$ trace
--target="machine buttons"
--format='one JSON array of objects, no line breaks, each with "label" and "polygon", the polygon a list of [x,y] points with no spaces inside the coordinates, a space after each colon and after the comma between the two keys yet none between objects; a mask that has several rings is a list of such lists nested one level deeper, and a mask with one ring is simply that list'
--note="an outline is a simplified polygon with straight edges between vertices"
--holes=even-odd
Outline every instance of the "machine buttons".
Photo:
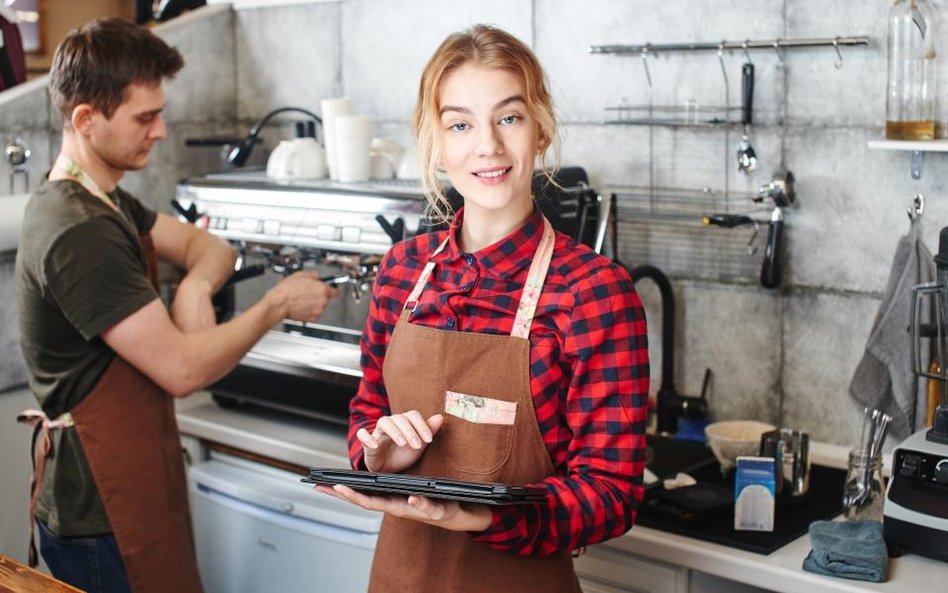
[{"label": "machine buttons", "polygon": [[340,237],[341,231],[340,227],[336,227],[335,225],[327,224],[317,225],[317,230],[316,235],[318,239],[329,241],[338,241]]},{"label": "machine buttons", "polygon": [[941,485],[948,485],[948,459],[943,459],[938,462],[935,468],[933,478],[935,483]]},{"label": "machine buttons", "polygon": [[246,218],[241,220],[240,228],[243,232],[250,233],[260,233],[260,221],[256,219],[252,218]]},{"label": "machine buttons", "polygon": [[361,229],[358,227],[342,227],[341,233],[342,241],[348,243],[358,243],[360,239],[361,233]]},{"label": "machine buttons", "polygon": [[907,477],[912,477],[917,473],[921,459],[917,455],[909,454],[905,454],[903,457],[901,466],[899,469],[899,475]]},{"label": "machine buttons", "polygon": [[276,220],[265,220],[263,223],[263,233],[267,235],[277,235],[280,233],[281,225],[280,221]]}]

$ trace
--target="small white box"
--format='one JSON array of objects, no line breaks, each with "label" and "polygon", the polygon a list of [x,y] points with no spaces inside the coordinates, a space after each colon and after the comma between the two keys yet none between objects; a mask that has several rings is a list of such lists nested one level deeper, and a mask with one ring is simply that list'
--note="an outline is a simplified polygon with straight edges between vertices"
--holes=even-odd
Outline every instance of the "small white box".
[{"label": "small white box", "polygon": [[736,459],[735,494],[735,516],[734,529],[750,531],[774,531],[775,495],[774,459],[769,457],[747,457],[741,456]]}]

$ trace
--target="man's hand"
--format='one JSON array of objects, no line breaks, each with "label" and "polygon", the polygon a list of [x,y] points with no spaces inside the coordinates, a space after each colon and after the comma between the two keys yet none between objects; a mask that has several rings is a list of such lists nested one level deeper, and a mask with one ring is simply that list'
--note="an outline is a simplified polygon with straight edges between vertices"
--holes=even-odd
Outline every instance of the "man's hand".
[{"label": "man's hand", "polygon": [[267,293],[266,298],[271,299],[276,306],[283,308],[284,318],[298,321],[309,322],[317,320],[324,312],[329,301],[338,295],[338,290],[320,281],[315,273],[310,271],[299,271],[282,280]]}]

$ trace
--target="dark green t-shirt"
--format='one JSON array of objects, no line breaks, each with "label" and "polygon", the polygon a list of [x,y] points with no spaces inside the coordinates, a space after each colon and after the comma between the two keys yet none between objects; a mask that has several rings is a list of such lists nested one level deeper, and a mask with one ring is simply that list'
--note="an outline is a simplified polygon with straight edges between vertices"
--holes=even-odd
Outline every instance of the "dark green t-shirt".
[{"label": "dark green t-shirt", "polygon": [[[109,195],[120,208],[116,211],[73,181],[44,181],[29,201],[25,211],[16,264],[16,281],[22,351],[27,365],[30,388],[51,420],[73,408],[90,392],[115,355],[99,336],[102,332],[159,297],[150,283],[138,233],[149,233],[158,215],[118,188]],[[52,431],[53,449],[45,467],[37,514],[58,536],[89,536],[112,531],[74,428]]]}]

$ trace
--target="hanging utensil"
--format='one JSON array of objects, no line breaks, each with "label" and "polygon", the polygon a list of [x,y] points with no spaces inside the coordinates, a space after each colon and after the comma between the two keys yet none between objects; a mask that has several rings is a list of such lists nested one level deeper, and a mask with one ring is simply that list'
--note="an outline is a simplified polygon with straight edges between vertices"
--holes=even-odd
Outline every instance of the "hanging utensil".
[{"label": "hanging utensil", "polygon": [[782,264],[783,209],[793,204],[795,199],[794,178],[790,171],[776,173],[771,183],[762,187],[758,191],[758,196],[754,201],[762,201],[766,199],[773,201],[774,206],[768,227],[768,235],[760,277],[760,282],[763,287],[771,289],[779,288],[781,282]]},{"label": "hanging utensil", "polygon": [[754,65],[749,61],[742,65],[742,106],[741,110],[743,130],[742,138],[737,148],[737,164],[739,172],[746,174],[755,170],[757,165],[756,153],[748,138],[748,130],[752,123],[754,78]]}]

